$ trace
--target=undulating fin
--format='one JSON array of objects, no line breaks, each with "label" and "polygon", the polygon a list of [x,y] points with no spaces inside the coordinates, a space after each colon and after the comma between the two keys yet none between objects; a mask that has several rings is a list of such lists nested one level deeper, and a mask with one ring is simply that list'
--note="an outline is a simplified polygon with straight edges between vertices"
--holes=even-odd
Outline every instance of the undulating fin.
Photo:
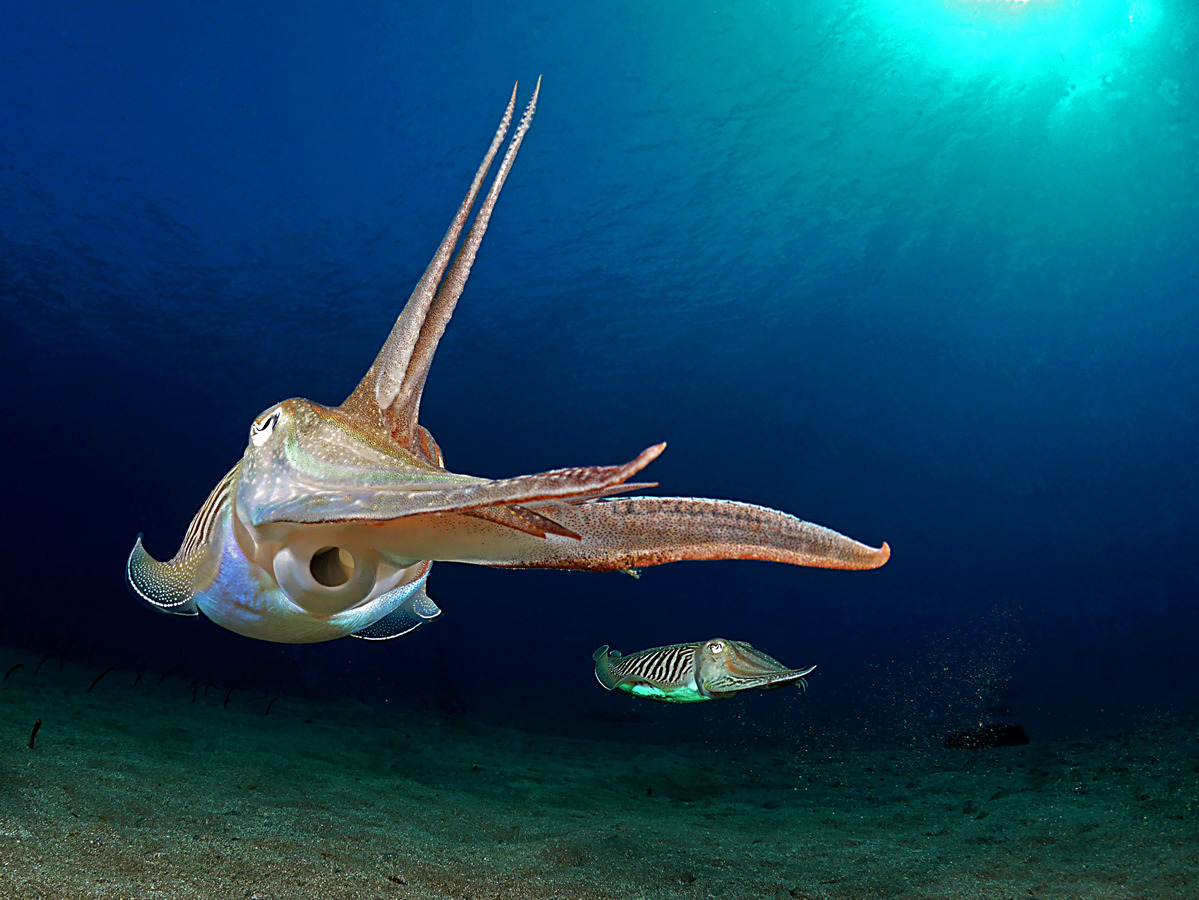
[{"label": "undulating fin", "polygon": [[593,660],[596,664],[595,671],[597,679],[606,689],[611,690],[616,689],[621,679],[612,672],[612,664],[621,657],[621,653],[617,651],[611,651],[608,645],[603,645],[593,653]]},{"label": "undulating fin", "polygon": [[442,612],[438,606],[428,596],[423,586],[422,588],[411,601],[411,605],[415,613],[424,620],[428,620],[439,616]]},{"label": "undulating fin", "polygon": [[240,461],[226,473],[211,492],[189,525],[179,550],[171,560],[164,562],[154,559],[144,548],[140,533],[126,563],[126,582],[135,596],[159,610],[189,616],[197,615],[195,596],[198,581],[202,579],[209,554],[213,529],[225,505],[230,502],[231,491],[240,469]]},{"label": "undulating fin", "polygon": [[365,628],[351,633],[351,636],[370,641],[384,641],[400,637],[409,633],[425,623],[427,619],[406,608],[402,607]]},{"label": "undulating fin", "polygon": [[143,546],[140,533],[126,563],[126,581],[132,592],[141,600],[159,610],[184,615],[197,615],[193,587],[195,580],[194,567],[159,561],[150,556]]},{"label": "undulating fin", "polygon": [[409,633],[427,621],[439,616],[442,612],[428,596],[422,583],[417,593],[400,607],[365,628],[352,632],[352,636],[371,641],[381,641],[393,639]]}]

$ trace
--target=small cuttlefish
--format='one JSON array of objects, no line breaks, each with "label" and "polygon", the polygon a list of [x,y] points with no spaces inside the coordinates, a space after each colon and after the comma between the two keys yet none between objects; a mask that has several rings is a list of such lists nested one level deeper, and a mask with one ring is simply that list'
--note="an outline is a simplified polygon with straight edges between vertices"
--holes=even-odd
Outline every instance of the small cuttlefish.
[{"label": "small cuttlefish", "polygon": [[608,690],[618,688],[640,697],[675,703],[687,703],[729,698],[741,691],[751,689],[770,689],[793,683],[806,689],[805,677],[817,667],[791,669],[746,642],[716,638],[703,642],[678,644],[648,649],[624,656],[604,644],[593,655],[597,680]]}]

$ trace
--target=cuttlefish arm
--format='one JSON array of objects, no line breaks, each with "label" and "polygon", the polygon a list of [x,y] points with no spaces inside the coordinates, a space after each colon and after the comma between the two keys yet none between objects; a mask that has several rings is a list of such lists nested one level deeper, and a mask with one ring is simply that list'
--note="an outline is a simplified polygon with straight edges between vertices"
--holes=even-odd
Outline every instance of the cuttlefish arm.
[{"label": "cuttlefish arm", "polygon": [[253,528],[282,523],[294,525],[339,522],[385,522],[411,516],[551,501],[577,501],[615,491],[660,454],[665,445],[652,446],[624,465],[569,468],[506,479],[494,480],[452,473],[390,443],[371,439],[339,410],[326,408],[302,399],[291,399],[264,414],[263,427],[253,435],[243,463],[237,490],[238,516]]},{"label": "cuttlefish arm", "polygon": [[687,703],[730,698],[740,691],[755,689],[767,690],[790,684],[806,687],[805,678],[816,666],[799,669],[789,668],[746,642],[716,638],[705,642],[678,644],[644,650],[624,657],[604,644],[593,655],[597,680],[608,690],[620,689],[639,697],[675,703]]},{"label": "cuttlefish arm", "polygon": [[372,427],[380,423],[396,443],[408,449],[431,437],[418,424],[420,402],[432,359],[462,293],[500,193],[534,116],[541,82],[540,76],[491,186],[458,253],[451,258],[487,174],[510,125],[516,102],[516,85],[490,145],[451,224],[372,365],[340,410]]}]

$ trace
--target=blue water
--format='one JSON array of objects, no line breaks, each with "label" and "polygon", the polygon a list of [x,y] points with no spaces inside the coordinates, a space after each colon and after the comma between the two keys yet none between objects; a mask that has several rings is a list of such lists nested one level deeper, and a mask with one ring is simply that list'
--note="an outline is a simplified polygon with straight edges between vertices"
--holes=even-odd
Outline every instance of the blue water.
[{"label": "blue water", "polygon": [[[942,731],[1002,715],[1049,735],[1197,704],[1199,365],[1199,19],[1181,0],[999,3],[794,0],[774,3],[6,3],[0,35],[0,372],[7,390],[4,641],[110,665],[182,666],[197,674],[564,727],[624,713],[683,730],[728,721],[728,709],[663,709],[600,690],[589,657],[599,643],[629,650],[720,635],[752,642],[792,665],[819,664],[808,693],[738,699],[742,726],[803,728],[820,738],[938,739]],[[499,477],[563,466],[621,462],[661,439],[670,447],[647,472],[667,495],[726,497],[770,505],[894,550],[890,564],[875,573],[830,572],[753,563],[680,564],[626,576],[489,570],[439,563],[428,588],[446,615],[401,641],[287,648],[253,642],[203,621],[155,615],[125,594],[121,567],[138,531],[154,556],[169,558],[212,485],[241,454],[251,418],[285,396],[337,404],[363,375],[458,204],[516,79],[523,99],[541,74],[541,105],[431,374],[421,413],[455,471]]]}]

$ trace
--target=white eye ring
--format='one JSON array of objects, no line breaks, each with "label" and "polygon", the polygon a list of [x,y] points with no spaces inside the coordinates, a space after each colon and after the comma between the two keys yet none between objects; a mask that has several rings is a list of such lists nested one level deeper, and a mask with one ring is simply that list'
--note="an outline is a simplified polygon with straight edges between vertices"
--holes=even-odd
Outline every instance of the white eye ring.
[{"label": "white eye ring", "polygon": [[249,436],[251,444],[256,447],[262,447],[270,437],[280,417],[281,410],[277,408],[264,419],[252,423]]},{"label": "white eye ring", "polygon": [[706,649],[712,653],[720,653],[724,651],[725,645],[723,641],[716,640],[709,642]]}]

